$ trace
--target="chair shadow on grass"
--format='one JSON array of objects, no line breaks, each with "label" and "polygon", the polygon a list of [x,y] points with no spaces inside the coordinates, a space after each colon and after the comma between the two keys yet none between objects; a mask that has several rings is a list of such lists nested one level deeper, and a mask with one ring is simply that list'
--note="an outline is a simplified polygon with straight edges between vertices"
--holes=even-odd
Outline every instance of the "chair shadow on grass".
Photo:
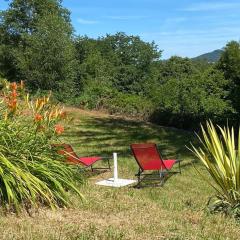
[{"label": "chair shadow on grass", "polygon": [[95,177],[101,174],[106,173],[112,171],[108,169],[103,169],[93,168],[93,172],[90,167],[83,167],[77,166],[76,169],[76,174],[80,173],[83,174],[84,177],[89,178]]},{"label": "chair shadow on grass", "polygon": [[[162,178],[161,179],[159,175],[159,181],[158,179],[154,179],[153,181],[152,177],[146,176],[143,177],[140,183],[134,184],[136,185],[131,186],[131,188],[138,189],[140,189],[152,187],[163,187],[168,180],[173,176],[178,174],[181,175],[178,173],[171,173],[171,172],[167,174]],[[154,176],[157,176],[157,172],[156,175],[154,172]]]},{"label": "chair shadow on grass", "polygon": [[155,179],[156,180],[152,180],[150,176],[149,180],[147,176],[146,178],[146,176],[142,178],[141,182],[134,185],[129,188],[140,189],[152,187],[163,187],[168,180],[169,179],[173,176],[179,173],[168,173],[165,177],[161,179],[159,176],[159,180]]},{"label": "chair shadow on grass", "polygon": [[[154,171],[151,173],[155,174],[152,176],[159,176],[159,181],[158,179],[153,180],[150,178],[152,178],[151,174],[149,177],[148,175],[143,177],[139,185],[138,183],[135,185],[131,186],[131,188],[142,189],[140,188],[155,187],[163,187],[170,178],[176,175],[180,175],[178,176],[181,177],[181,174],[187,168],[191,167],[194,165],[192,164],[197,164],[200,162],[195,159],[191,159],[193,160],[184,164],[181,164],[181,173],[180,172],[173,172],[175,171],[166,172],[164,177],[161,179],[158,171]],[[145,184],[142,184],[143,183]]]}]

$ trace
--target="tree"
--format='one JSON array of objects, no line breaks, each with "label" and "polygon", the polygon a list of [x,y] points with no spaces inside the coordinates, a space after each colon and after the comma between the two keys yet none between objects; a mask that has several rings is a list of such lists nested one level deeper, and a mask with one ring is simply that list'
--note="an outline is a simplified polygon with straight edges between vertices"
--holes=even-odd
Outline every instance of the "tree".
[{"label": "tree", "polygon": [[[74,48],[72,42],[72,34],[73,30],[70,21],[69,12],[61,6],[61,0],[13,0],[10,5],[9,9],[1,13],[1,31],[4,37],[2,42],[10,56],[12,61],[12,75],[5,72],[7,78],[17,80],[24,79],[32,90],[36,90],[39,88],[45,90],[66,90],[71,88],[75,73],[74,67],[75,61]],[[5,63],[11,61],[2,61]]]},{"label": "tree", "polygon": [[230,99],[232,100],[234,108],[235,108],[238,113],[240,113],[240,43],[235,41],[230,41],[226,46],[218,63],[218,65],[219,69],[223,71],[226,79],[230,80]]},{"label": "tree", "polygon": [[36,30],[27,40],[29,46],[22,50],[23,54],[16,54],[18,61],[18,66],[20,69],[30,88],[34,90],[40,89],[45,90],[61,90],[62,93],[67,91],[73,87],[73,81],[75,78],[76,69],[75,71],[76,63],[74,49],[74,47],[71,41],[71,32],[68,28],[68,25],[58,16],[50,14],[41,19],[36,26]]},{"label": "tree", "polygon": [[[74,42],[75,42],[76,53],[77,59],[79,63],[77,71],[78,76],[75,82],[75,86],[78,91],[78,95],[87,88],[87,92],[90,92],[92,96],[98,92],[94,90],[96,86],[99,90],[103,87],[102,91],[108,87],[106,86],[112,87],[114,80],[114,69],[112,61],[108,60],[104,54],[100,50],[99,44],[99,40],[92,39],[87,37],[77,37]],[[93,88],[91,92],[90,87]]]},{"label": "tree", "polygon": [[176,78],[180,79],[186,76],[188,76],[194,74],[198,72],[198,68],[195,65],[191,59],[187,58],[183,58],[176,56],[174,56],[172,57],[166,61],[162,61],[159,67],[160,72],[160,76],[161,78],[166,80],[172,78]]},{"label": "tree", "polygon": [[235,41],[230,41],[226,46],[220,58],[219,63],[218,65],[221,70],[223,70],[224,74],[227,79],[231,79],[235,84],[240,85],[240,43]]},{"label": "tree", "polygon": [[139,36],[129,36],[124,33],[119,32],[114,35],[108,35],[105,37],[99,39],[99,49],[104,57],[108,59],[108,61],[112,62],[115,68],[114,85],[119,91],[131,93],[135,93],[140,94],[142,91],[144,83],[147,77],[151,70],[151,66],[154,62],[159,60],[161,53],[158,49],[154,42],[150,43],[145,42],[141,40]]},{"label": "tree", "polygon": [[61,0],[12,0],[9,7],[6,11],[2,11],[0,17],[1,22],[1,27],[5,32],[5,40],[10,41],[13,45],[24,41],[24,37],[30,35],[35,32],[39,21],[41,19],[47,14],[57,15],[70,25],[70,15],[69,11],[61,6]]}]

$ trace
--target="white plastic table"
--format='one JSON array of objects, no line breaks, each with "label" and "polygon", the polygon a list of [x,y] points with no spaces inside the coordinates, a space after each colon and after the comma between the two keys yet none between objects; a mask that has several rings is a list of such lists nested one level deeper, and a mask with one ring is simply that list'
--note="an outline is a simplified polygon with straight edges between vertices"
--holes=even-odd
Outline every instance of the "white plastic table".
[{"label": "white plastic table", "polygon": [[113,153],[114,167],[114,171],[113,176],[114,174],[113,178],[111,178],[97,182],[95,183],[98,185],[113,187],[121,187],[126,186],[132,184],[136,182],[136,180],[126,179],[124,179],[118,178],[118,165],[117,161],[118,161],[117,157],[117,153]]}]

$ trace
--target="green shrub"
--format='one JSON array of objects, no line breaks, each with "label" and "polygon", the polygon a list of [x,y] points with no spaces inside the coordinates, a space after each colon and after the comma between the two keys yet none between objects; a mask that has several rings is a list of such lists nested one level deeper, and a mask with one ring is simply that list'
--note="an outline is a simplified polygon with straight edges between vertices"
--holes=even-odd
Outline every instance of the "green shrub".
[{"label": "green shrub", "polygon": [[91,81],[85,85],[84,89],[80,96],[74,99],[74,105],[83,107],[83,108],[99,110],[102,109],[106,110],[112,114],[119,114],[127,116],[134,117],[147,120],[151,114],[153,110],[153,105],[151,101],[142,96],[134,94],[127,93],[123,93],[118,91],[104,81],[101,84],[96,81]]},{"label": "green shrub", "polygon": [[143,119],[147,120],[149,116],[150,116],[153,110],[153,106],[152,102],[143,97],[138,95],[116,92],[114,95],[105,102],[106,107],[110,113],[125,115],[129,116]]},{"label": "green shrub", "polygon": [[182,128],[193,129],[199,128],[199,123],[210,118],[216,122],[221,123],[225,123],[228,118],[232,115],[234,111],[232,108],[231,103],[228,99],[228,91],[225,90],[228,88],[229,81],[225,80],[223,74],[219,71],[212,67],[210,67],[204,71],[197,74],[183,76],[179,79],[175,78],[168,79],[165,83],[151,86],[151,96],[152,100],[155,104],[155,111],[152,120],[160,124]]},{"label": "green shrub", "polygon": [[108,99],[112,97],[114,91],[104,79],[102,82],[100,78],[99,81],[93,80],[89,80],[89,82],[85,84],[83,91],[79,96],[72,100],[72,103],[77,106],[83,107],[89,109],[96,109],[98,110],[104,107],[107,100]]},{"label": "green shrub", "polygon": [[74,168],[66,164],[62,158],[51,147],[51,143],[57,141],[57,136],[65,130],[60,123],[61,119],[65,118],[65,114],[60,107],[49,104],[49,97],[39,98],[34,101],[29,101],[29,95],[24,94],[23,82],[20,86],[13,82],[10,86],[8,83],[3,93],[4,97],[0,104],[0,201],[1,205],[8,209],[18,211],[22,207],[29,208],[34,206],[45,205],[53,208],[61,206],[68,206],[70,203],[68,190],[72,190],[80,196],[81,195],[75,184],[75,172]]},{"label": "green shrub", "polygon": [[219,126],[217,130],[212,123],[207,122],[207,126],[206,131],[202,126],[203,139],[199,138],[204,148],[197,148],[193,147],[193,151],[198,158],[202,161],[212,178],[212,181],[207,181],[210,186],[216,191],[216,200],[211,203],[210,206],[213,211],[222,211],[228,214],[232,214],[238,218],[240,218],[240,129],[238,135],[238,144],[235,143],[235,137],[236,135],[233,128],[226,127],[222,128]]}]

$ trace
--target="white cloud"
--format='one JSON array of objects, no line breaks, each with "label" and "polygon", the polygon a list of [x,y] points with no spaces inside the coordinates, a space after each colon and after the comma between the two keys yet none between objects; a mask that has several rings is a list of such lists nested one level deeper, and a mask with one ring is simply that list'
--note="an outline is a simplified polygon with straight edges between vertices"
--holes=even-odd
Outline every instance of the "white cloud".
[{"label": "white cloud", "polygon": [[240,3],[234,2],[205,2],[203,3],[193,4],[185,8],[184,8],[180,10],[193,12],[198,11],[207,11],[220,10],[235,9],[240,7]]},{"label": "white cloud", "polygon": [[88,20],[80,18],[78,18],[77,21],[78,23],[83,24],[90,24],[88,25],[94,24],[98,24],[99,22],[100,21],[92,20]]}]

